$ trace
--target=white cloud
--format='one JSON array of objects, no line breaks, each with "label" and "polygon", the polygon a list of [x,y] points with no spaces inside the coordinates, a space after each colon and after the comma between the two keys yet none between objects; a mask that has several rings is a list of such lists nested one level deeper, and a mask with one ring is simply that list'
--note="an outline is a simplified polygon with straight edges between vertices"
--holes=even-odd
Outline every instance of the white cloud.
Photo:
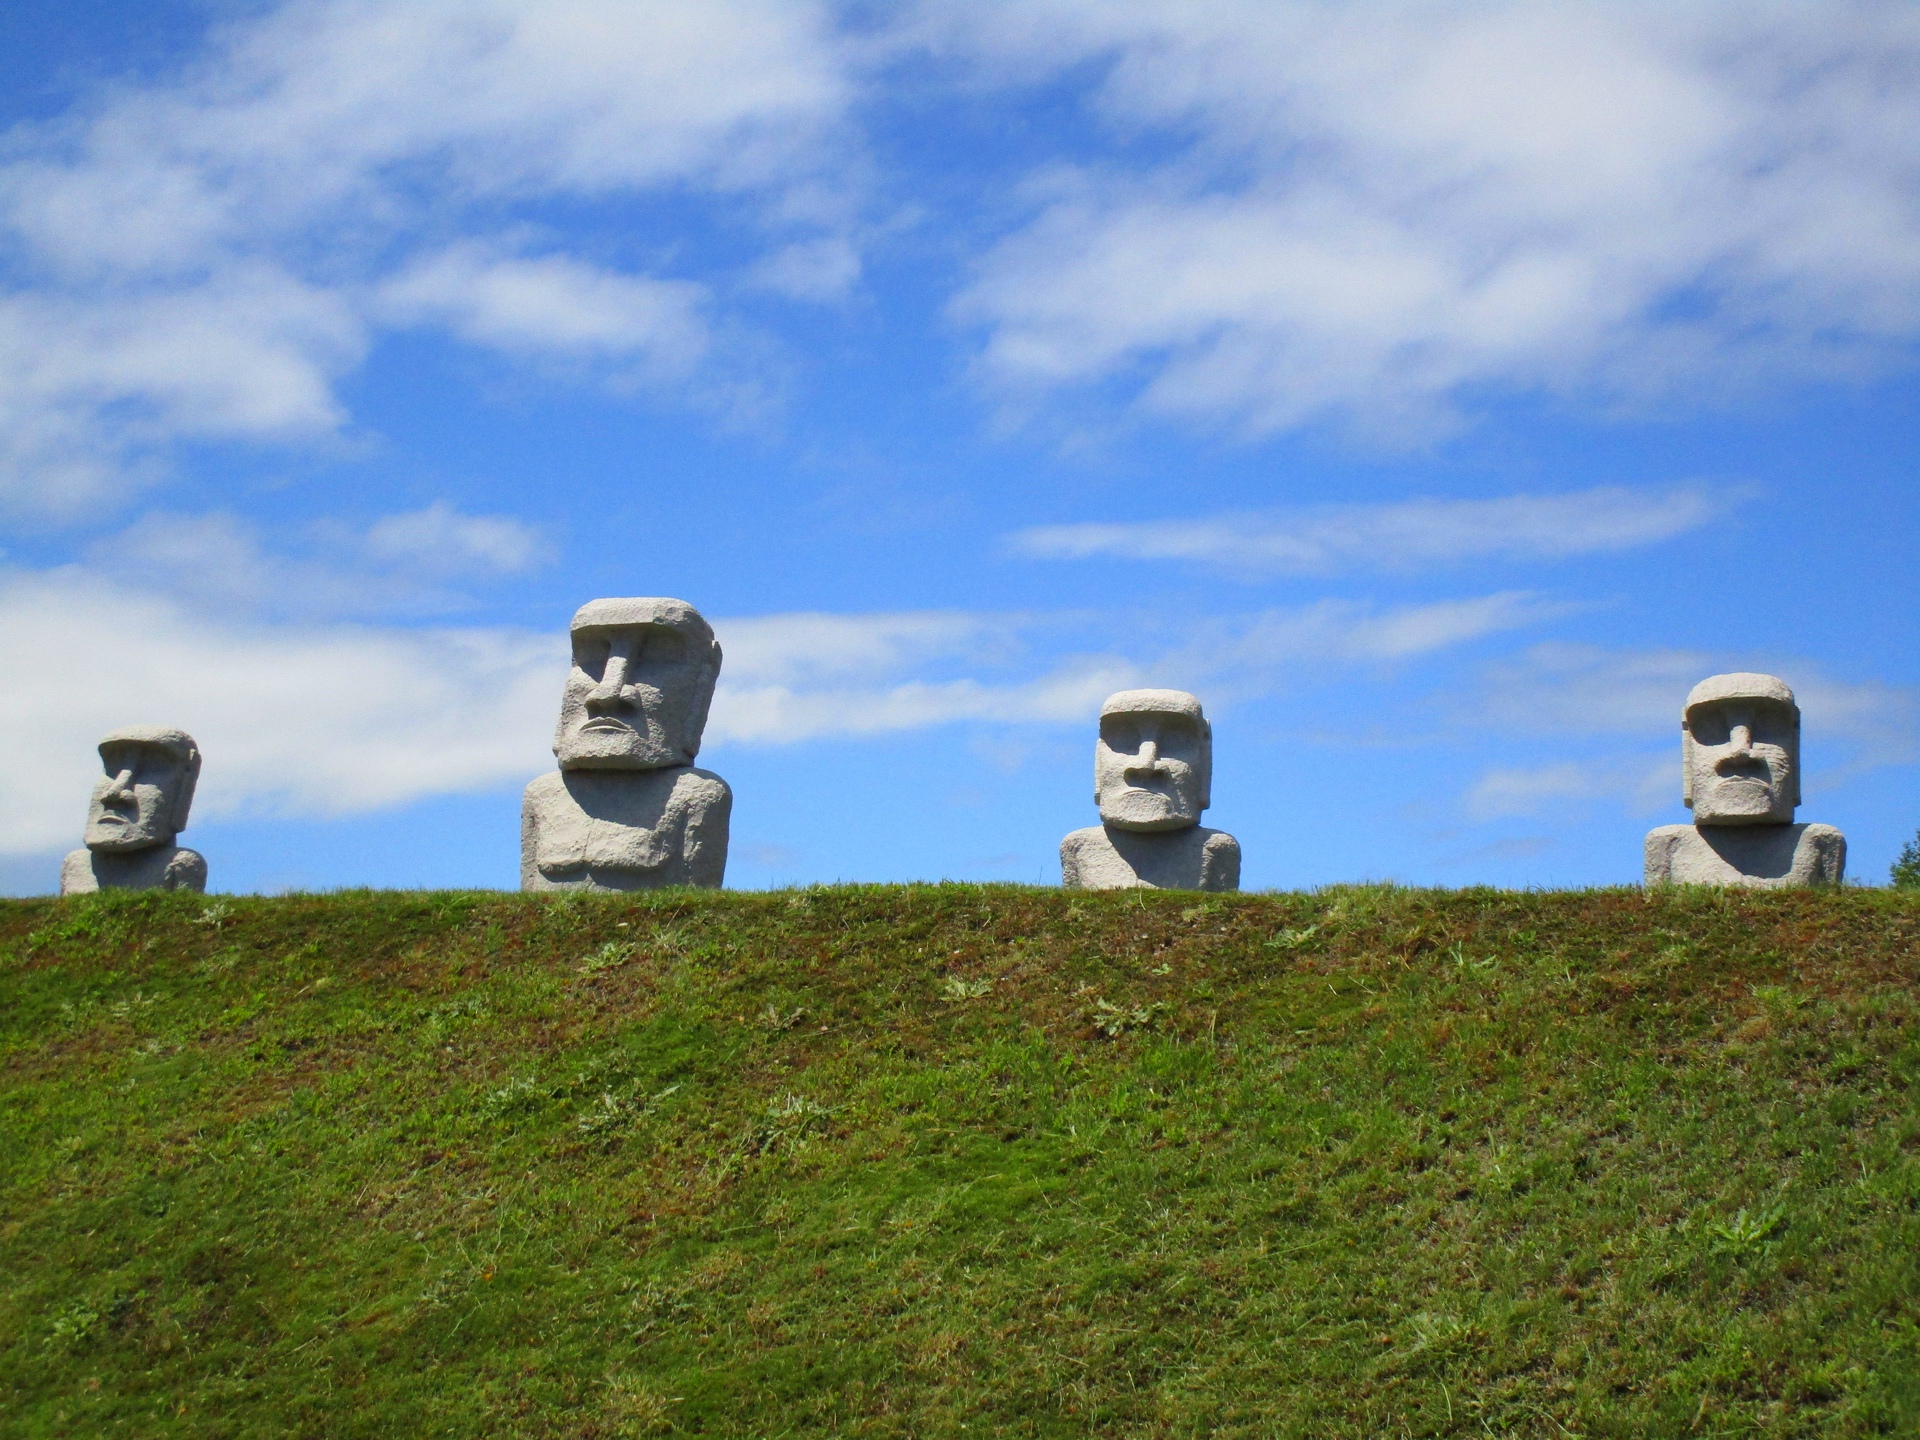
[{"label": "white cloud", "polygon": [[1193,561],[1256,574],[1323,575],[1366,570],[1402,571],[1484,560],[1552,559],[1622,550],[1666,540],[1707,523],[1725,509],[1725,501],[1693,487],[1657,493],[1610,487],[1557,496],[1518,496],[1489,500],[1418,500],[1393,504],[1329,506],[1188,520],[1069,524],[1029,528],[1008,537],[1013,552],[1031,557],[1070,559],[1104,556],[1132,559]]},{"label": "white cloud", "polygon": [[1790,683],[1802,709],[1804,739],[1815,765],[1808,778],[1816,785],[1837,785],[1872,770],[1920,761],[1920,694],[1876,680],[1841,681],[1807,660],[1763,653],[1723,654],[1678,650],[1621,651],[1551,642],[1483,668],[1478,688],[1460,705],[1459,720],[1473,728],[1563,741],[1592,752],[1596,741],[1628,736],[1643,744],[1672,747],[1659,761],[1602,752],[1577,762],[1557,761],[1542,768],[1497,769],[1484,776],[1466,797],[1469,811],[1484,815],[1531,813],[1557,793],[1587,792],[1625,798],[1641,810],[1678,799],[1679,712],[1690,687],[1708,675],[1742,670],[1779,675]]},{"label": "white cloud", "polygon": [[513,517],[464,515],[441,501],[425,509],[383,517],[362,531],[335,521],[312,526],[304,553],[288,553],[285,533],[278,548],[267,546],[258,527],[229,514],[188,515],[149,513],[124,530],[90,543],[85,556],[94,573],[147,588],[215,613],[256,616],[390,617],[396,614],[434,614],[458,610],[470,603],[451,583],[523,573],[550,559],[551,548],[541,532]]},{"label": "white cloud", "polygon": [[708,291],[694,282],[617,274],[561,254],[529,258],[495,255],[476,245],[461,245],[421,259],[381,287],[382,309],[401,323],[438,323],[472,343],[508,353],[590,358],[636,356],[664,375],[685,374],[709,348],[709,331],[701,312]]},{"label": "white cloud", "polygon": [[[73,842],[95,765],[93,738],[122,723],[166,723],[193,732],[207,757],[197,812],[204,818],[245,813],[328,816],[388,808],[430,796],[512,785],[545,768],[565,657],[564,637],[513,630],[342,623],[336,616],[400,607],[419,596],[388,573],[284,555],[232,517],[158,515],[99,545],[86,567],[0,573],[0,816],[0,854],[36,854]],[[897,733],[955,724],[1084,725],[1111,691],[1149,683],[1199,688],[1216,708],[1363,667],[1396,664],[1547,618],[1555,607],[1520,593],[1387,609],[1336,601],[1204,623],[1122,616],[911,612],[867,615],[779,614],[716,622],[727,656],[708,731],[710,746],[788,744],[826,736]],[[438,507],[376,524],[390,561],[423,552],[485,568],[526,558],[519,534]]]},{"label": "white cloud", "polygon": [[[985,615],[942,611],[846,616],[799,614],[715,622],[726,657],[709,733],[715,743],[791,743],[826,735],[898,732],[961,722],[1066,724],[1087,721],[1107,694],[1137,685],[1169,685],[1203,692],[1219,707],[1300,683],[1305,673],[1398,664],[1563,614],[1566,608],[1521,591],[1464,600],[1386,608],[1333,600],[1230,619],[1160,626],[1128,617]],[[1093,650],[1071,648],[1090,628],[1105,644]],[[1049,641],[1037,675],[1032,657],[1037,641]]]},{"label": "white cloud", "polygon": [[920,9],[926,43],[971,62],[982,79],[1031,84],[1104,63],[1089,109],[1122,142],[1151,137],[1150,161],[1065,164],[1035,177],[1032,217],[987,253],[953,313],[985,331],[982,375],[1011,396],[1070,386],[1118,384],[1150,411],[1260,432],[1342,415],[1377,437],[1409,439],[1445,428],[1487,388],[1662,403],[1753,380],[1903,364],[1920,321],[1920,11],[1886,0],[1824,6],[1483,2],[1337,6],[1247,0],[1173,7],[1142,0],[933,1]]},{"label": "white cloud", "polygon": [[543,768],[565,660],[558,637],[502,631],[240,624],[211,620],[168,599],[70,570],[0,578],[0,662],[10,679],[0,702],[0,853],[35,853],[76,842],[97,761],[91,745],[106,729],[130,723],[173,723],[195,735],[207,759],[195,807],[201,819],[245,811],[331,816],[393,806],[431,795],[511,783]]},{"label": "white cloud", "polygon": [[[686,384],[712,355],[706,284],[689,277],[614,270],[549,246],[525,255],[526,208],[554,198],[584,200],[666,193],[746,199],[747,271],[762,250],[785,256],[792,286],[802,286],[802,245],[823,245],[810,272],[824,285],[831,246],[848,225],[848,63],[824,5],[798,0],[550,0],[311,0],[231,23],[190,70],[160,83],[115,86],[56,122],[14,128],[0,163],[0,234],[10,261],[0,281],[0,504],[61,515],[110,498],[145,477],[175,439],[312,440],[348,422],[335,388],[384,325],[432,325],[508,355],[616,366],[623,378]],[[701,403],[744,383],[726,375],[696,385]]]},{"label": "white cloud", "polygon": [[383,517],[368,528],[362,543],[365,554],[375,562],[400,565],[432,575],[454,575],[473,572],[507,575],[525,572],[551,559],[552,547],[536,528],[510,516],[476,516],[461,514],[443,500],[422,510]]},{"label": "white cloud", "polygon": [[1679,792],[1679,764],[1677,756],[1655,759],[1644,757],[1605,757],[1597,760],[1559,762],[1537,767],[1499,767],[1484,772],[1468,790],[1464,802],[1470,819],[1482,822],[1518,816],[1564,815],[1603,801],[1625,802],[1635,814],[1650,814],[1673,803]]}]

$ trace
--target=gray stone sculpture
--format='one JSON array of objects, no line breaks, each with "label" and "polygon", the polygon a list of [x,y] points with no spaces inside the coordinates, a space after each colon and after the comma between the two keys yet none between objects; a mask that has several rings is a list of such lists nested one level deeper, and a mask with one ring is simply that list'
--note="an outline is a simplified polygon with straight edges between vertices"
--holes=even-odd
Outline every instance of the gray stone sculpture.
[{"label": "gray stone sculpture", "polygon": [[82,847],[68,854],[62,864],[60,894],[67,895],[117,889],[205,890],[207,867],[202,855],[172,843],[186,825],[202,760],[193,738],[178,729],[143,726],[114,730],[98,744],[105,775],[94,787]]},{"label": "gray stone sculpture", "polygon": [[523,801],[521,878],[523,890],[628,891],[678,885],[718,887],[724,882],[732,792],[720,777],[694,766],[723,655],[711,629],[695,609],[678,599],[597,599],[580,608],[571,621],[572,665],[564,690],[554,749],[560,768],[529,783]]},{"label": "gray stone sculpture", "polygon": [[1709,677],[1691,690],[1683,711],[1683,799],[1694,812],[1693,824],[1660,826],[1648,833],[1645,848],[1646,885],[1682,883],[1773,888],[1841,883],[1847,845],[1840,831],[1824,824],[1793,823],[1800,796],[1800,712],[1792,690],[1776,677],[1752,673],[1733,673]]},{"label": "gray stone sculpture", "polygon": [[1061,843],[1062,882],[1067,888],[1104,889],[1140,887],[1224,892],[1238,890],[1241,858],[1239,844],[1230,834],[1198,825],[1200,814],[1210,806],[1211,730],[1196,696],[1176,690],[1144,689],[1118,692],[1103,703],[1095,759],[1095,797],[1103,824],[1070,832]]}]

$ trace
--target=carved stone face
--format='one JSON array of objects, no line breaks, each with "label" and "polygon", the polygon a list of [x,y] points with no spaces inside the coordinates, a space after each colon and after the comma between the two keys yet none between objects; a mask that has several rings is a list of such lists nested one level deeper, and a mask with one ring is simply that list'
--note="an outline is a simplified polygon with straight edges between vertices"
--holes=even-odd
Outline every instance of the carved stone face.
[{"label": "carved stone face", "polygon": [[562,769],[653,769],[689,764],[697,755],[721,661],[721,650],[705,620],[685,602],[667,599],[611,599],[592,601],[575,614],[571,629],[573,659],[564,692],[554,751]]},{"label": "carved stone face", "polygon": [[201,759],[192,739],[179,730],[139,727],[112,732],[99,745],[105,775],[94,787],[83,842],[88,849],[109,853],[139,850],[167,843],[186,826]]},{"label": "carved stone face", "polygon": [[1800,713],[1789,688],[1772,676],[1738,674],[1714,677],[1694,688],[1683,718],[1684,799],[1693,811],[1696,825],[1790,824],[1800,799],[1799,770]]},{"label": "carved stone face", "polygon": [[1174,830],[1194,826],[1210,803],[1211,734],[1197,699],[1183,691],[1139,690],[1116,693],[1103,704],[1095,761],[1096,798],[1103,823],[1116,829],[1141,832]]}]

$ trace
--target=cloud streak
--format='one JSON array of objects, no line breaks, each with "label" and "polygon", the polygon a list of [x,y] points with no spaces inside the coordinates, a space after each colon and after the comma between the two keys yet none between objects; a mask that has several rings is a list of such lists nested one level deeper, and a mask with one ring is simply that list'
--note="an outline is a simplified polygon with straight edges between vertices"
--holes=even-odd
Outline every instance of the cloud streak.
[{"label": "cloud streak", "polygon": [[277,7],[223,27],[191,70],[159,82],[106,89],[59,121],[10,131],[0,175],[0,506],[69,518],[153,478],[178,440],[313,443],[351,422],[336,388],[386,329],[427,328],[515,361],[569,366],[690,398],[702,409],[760,386],[751,354],[714,346],[713,288],[704,280],[567,252],[537,226],[540,205],[682,195],[727,201],[745,234],[741,273],[764,261],[792,295],[844,288],[859,268],[847,238],[855,138],[843,120],[853,92],[846,56],[823,4],[761,0],[555,0],[532,8],[502,0],[321,0]]},{"label": "cloud streak", "polygon": [[979,376],[1012,407],[1088,388],[1200,427],[1257,435],[1332,418],[1379,444],[1421,442],[1463,423],[1488,394],[1542,393],[1610,406],[1687,404],[1787,377],[1854,375],[1904,363],[1920,325],[1920,20],[1910,6],[1866,0],[1813,10],[1790,6],[1481,3],[1330,6],[1238,0],[1174,7],[1137,0],[929,0],[918,13],[928,44],[986,83],[1017,87],[1093,73],[1083,112],[1116,146],[1095,159],[1058,157],[1032,176],[1027,217],[984,254],[952,313],[980,333]]},{"label": "cloud streak", "polygon": [[1393,504],[1333,506],[1229,515],[1193,520],[1069,524],[1027,528],[1008,537],[1007,548],[1016,555],[1045,559],[1113,558],[1146,561],[1186,561],[1253,575],[1322,576],[1371,571],[1400,572],[1442,568],[1470,562],[1549,560],[1628,550],[1667,540],[1701,527],[1723,513],[1728,500],[1694,487],[1655,492],[1608,487],[1558,496],[1517,496],[1486,500],[1425,499]]}]

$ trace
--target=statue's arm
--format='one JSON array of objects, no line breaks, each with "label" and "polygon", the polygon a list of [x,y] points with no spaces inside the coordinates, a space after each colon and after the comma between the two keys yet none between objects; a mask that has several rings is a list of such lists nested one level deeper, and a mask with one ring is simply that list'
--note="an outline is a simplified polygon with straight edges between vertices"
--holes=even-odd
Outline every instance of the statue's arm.
[{"label": "statue's arm", "polygon": [[1835,827],[1822,824],[1809,825],[1807,838],[1811,841],[1814,849],[1813,881],[1818,884],[1837,885],[1843,884],[1847,849],[1844,834]]},{"label": "statue's arm", "polygon": [[169,890],[182,890],[198,893],[204,893],[208,876],[207,862],[199,853],[190,849],[181,848],[168,860],[162,880],[162,887]]},{"label": "statue's arm", "polygon": [[720,777],[702,771],[700,778],[702,782],[688,809],[683,833],[682,854],[689,883],[703,888],[722,888],[730,837],[731,789]]},{"label": "statue's arm", "polygon": [[1080,850],[1082,838],[1079,832],[1072,832],[1063,839],[1060,846],[1061,883],[1063,888],[1083,888],[1080,866]]},{"label": "statue's arm", "polygon": [[1203,846],[1200,883],[1200,890],[1210,892],[1237,892],[1240,886],[1241,850],[1236,838],[1223,832],[1216,832],[1208,837]]},{"label": "statue's arm", "polygon": [[99,884],[92,868],[92,852],[82,847],[68,853],[62,863],[60,882],[60,895],[66,895],[96,892]]},{"label": "statue's arm", "polygon": [[1683,827],[1661,826],[1648,832],[1645,843],[1643,884],[1648,887],[1671,884],[1673,857],[1679,838],[1677,832]]},{"label": "statue's arm", "polygon": [[545,889],[537,865],[539,837],[539,801],[535,790],[541,781],[537,778],[530,782],[523,793],[521,837],[520,885],[523,891]]}]

